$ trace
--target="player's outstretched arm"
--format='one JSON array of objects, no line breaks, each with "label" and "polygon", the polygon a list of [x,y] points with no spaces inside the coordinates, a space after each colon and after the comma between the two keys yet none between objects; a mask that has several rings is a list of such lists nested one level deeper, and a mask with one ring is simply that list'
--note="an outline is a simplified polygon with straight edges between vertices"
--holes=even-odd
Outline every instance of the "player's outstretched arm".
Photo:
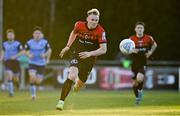
[{"label": "player's outstretched arm", "polygon": [[152,47],[151,48],[146,55],[147,58],[149,58],[153,53],[157,47],[157,44],[154,40]]},{"label": "player's outstretched arm", "polygon": [[80,52],[79,55],[80,58],[83,59],[94,56],[99,56],[106,53],[107,51],[107,44],[105,43],[101,44],[100,43],[100,48],[99,48],[96,50],[88,52],[84,51],[86,52]]},{"label": "player's outstretched arm", "polygon": [[72,31],[69,37],[68,43],[67,43],[66,47],[63,48],[60,53],[59,56],[62,58],[64,55],[70,48],[72,44],[76,38],[77,34],[75,33],[73,32],[75,31]]},{"label": "player's outstretched arm", "polygon": [[49,62],[51,57],[52,51],[51,47],[50,49],[49,47],[47,51],[45,54],[47,58],[46,61],[48,65]]}]

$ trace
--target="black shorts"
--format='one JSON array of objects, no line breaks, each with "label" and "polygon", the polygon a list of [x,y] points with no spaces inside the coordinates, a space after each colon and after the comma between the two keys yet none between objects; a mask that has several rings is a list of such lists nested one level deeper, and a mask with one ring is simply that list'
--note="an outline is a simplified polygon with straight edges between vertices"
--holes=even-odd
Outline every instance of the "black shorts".
[{"label": "black shorts", "polygon": [[45,70],[45,66],[40,66],[33,64],[29,64],[29,70],[35,70],[37,74],[44,75]]},{"label": "black shorts", "polygon": [[20,71],[20,64],[18,60],[7,60],[4,62],[5,70],[10,70],[14,73],[19,73]]},{"label": "black shorts", "polygon": [[145,53],[141,53],[137,54],[132,54],[131,56],[132,60],[132,64],[131,69],[132,67],[132,73],[133,71],[134,75],[132,79],[136,79],[136,77],[139,72],[143,74],[145,73],[145,69],[147,64],[147,60],[145,55],[143,54]]},{"label": "black shorts", "polygon": [[139,72],[143,74],[145,73],[146,65],[147,64],[139,64],[133,63],[131,69],[134,74],[134,77],[133,75],[132,79],[136,79],[136,77]]},{"label": "black shorts", "polygon": [[80,80],[85,83],[87,80],[88,76],[90,73],[93,67],[95,62],[95,58],[80,59],[77,55],[75,55],[71,58],[70,62],[70,66],[74,66],[78,68],[79,72],[78,75]]}]

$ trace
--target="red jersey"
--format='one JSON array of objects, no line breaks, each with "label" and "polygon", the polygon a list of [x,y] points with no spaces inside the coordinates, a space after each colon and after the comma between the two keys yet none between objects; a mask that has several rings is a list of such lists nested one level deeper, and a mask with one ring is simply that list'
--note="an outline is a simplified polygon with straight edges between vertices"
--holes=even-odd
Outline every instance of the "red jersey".
[{"label": "red jersey", "polygon": [[133,64],[135,63],[136,65],[145,64],[147,63],[147,60],[145,54],[146,53],[150,50],[154,42],[154,40],[152,36],[148,35],[144,35],[143,37],[139,38],[135,35],[134,35],[129,38],[133,41],[134,41],[135,45],[135,48],[140,50],[139,51],[136,55],[134,52],[131,56],[132,56]]},{"label": "red jersey", "polygon": [[99,48],[99,44],[100,44],[108,42],[106,41],[106,37],[104,29],[98,24],[96,28],[94,29],[88,29],[87,24],[87,22],[78,21],[75,25],[73,30],[77,35],[76,39],[73,44],[73,45],[72,49],[73,47],[77,53],[79,52],[86,51],[90,51],[95,50]]},{"label": "red jersey", "polygon": [[153,37],[149,35],[144,35],[143,37],[139,38],[135,35],[131,36],[130,38],[133,42],[134,40],[135,46],[138,50],[139,49],[140,52],[146,52],[151,49],[151,47],[154,41]]}]

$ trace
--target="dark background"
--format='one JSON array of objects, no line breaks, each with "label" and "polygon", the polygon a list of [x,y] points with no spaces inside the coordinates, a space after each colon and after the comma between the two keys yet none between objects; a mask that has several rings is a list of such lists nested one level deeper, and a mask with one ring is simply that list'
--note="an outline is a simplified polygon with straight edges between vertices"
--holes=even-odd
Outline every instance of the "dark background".
[{"label": "dark background", "polygon": [[105,28],[108,40],[108,53],[105,55],[100,57],[100,59],[109,60],[113,60],[119,51],[119,43],[122,39],[127,38],[134,33],[134,24],[138,21],[144,21],[146,25],[145,29],[145,33],[149,34],[153,36],[158,45],[157,49],[151,58],[153,60],[180,60],[180,51],[179,53],[180,45],[180,23],[179,25],[180,17],[179,9],[180,7],[180,0],[4,0],[3,18],[4,34],[5,35],[5,30],[9,28],[14,28],[16,32],[16,38],[24,44],[28,39],[32,37],[32,33],[33,27],[37,25],[42,27],[44,33],[46,37],[51,45],[53,52],[52,59],[59,59],[58,55],[60,51],[66,44],[70,33],[73,28],[75,22],[81,20],[86,20],[86,11],[92,8],[98,8],[101,14],[100,17],[100,24]]}]

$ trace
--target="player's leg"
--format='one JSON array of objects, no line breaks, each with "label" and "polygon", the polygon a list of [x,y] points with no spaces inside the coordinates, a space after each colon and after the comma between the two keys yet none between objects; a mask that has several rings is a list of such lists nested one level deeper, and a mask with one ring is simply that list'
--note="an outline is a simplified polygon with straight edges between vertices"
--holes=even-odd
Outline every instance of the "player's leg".
[{"label": "player's leg", "polygon": [[19,88],[19,75],[21,74],[17,73],[14,73],[13,76],[13,81],[16,87]]},{"label": "player's leg", "polygon": [[134,103],[139,104],[142,99],[143,95],[143,90],[142,92],[143,85],[144,75],[145,69],[144,62],[135,62],[137,63],[133,63],[132,66],[132,72],[134,72],[134,77],[133,77],[135,80],[133,84],[133,88],[136,98],[136,102]]},{"label": "player's leg", "polygon": [[44,76],[43,74],[39,74],[37,73],[36,77],[37,77],[35,81],[35,84],[38,86],[42,83]]},{"label": "player's leg", "polygon": [[11,98],[14,94],[14,89],[13,80],[12,82],[13,77],[12,66],[11,68],[12,64],[13,63],[9,60],[6,60],[8,61],[5,61],[5,70],[4,74],[5,78],[6,79],[8,83],[7,82],[9,95]]},{"label": "player's leg", "polygon": [[8,85],[7,83],[8,87],[9,96],[12,97],[14,94],[14,85],[12,80],[13,78],[13,72],[10,70],[5,70],[5,77],[8,81]]},{"label": "player's leg", "polygon": [[138,90],[142,90],[143,89],[143,85],[145,74],[146,66],[143,64],[144,65],[140,66],[138,76],[137,74],[137,78],[139,85],[138,86]]},{"label": "player's leg", "polygon": [[36,70],[37,68],[36,77],[35,84],[38,86],[41,84],[44,78],[45,66],[35,66],[37,67]]},{"label": "player's leg", "polygon": [[[134,79],[133,82],[133,89],[135,97],[135,104],[139,104],[141,100],[139,97],[138,83],[137,79]],[[136,78],[137,78],[137,77],[136,76]]]},{"label": "player's leg", "polygon": [[76,79],[77,77],[78,79],[78,68],[74,66],[72,66],[69,68],[69,72],[68,77],[64,84],[62,88],[60,100],[59,99],[57,106],[56,104],[56,108],[59,110],[62,110],[64,105],[64,102],[70,91],[73,83]]},{"label": "player's leg", "polygon": [[13,81],[16,87],[19,88],[19,84],[20,70],[20,65],[19,61],[15,60],[14,62],[13,71]]},{"label": "player's leg", "polygon": [[132,86],[135,97],[138,98],[138,88],[137,75],[138,71],[137,68],[132,66],[132,71],[134,74],[132,78],[133,82],[132,85],[134,86]]},{"label": "player's leg", "polygon": [[92,69],[94,64],[94,62],[85,62],[87,63],[81,62],[79,66],[79,75],[78,73],[79,77],[80,78],[77,78],[76,82],[75,80],[74,91],[77,92],[81,89],[81,88],[85,86],[85,83],[88,77],[88,76]]},{"label": "player's leg", "polygon": [[63,86],[61,94],[61,98],[60,99],[64,101],[68,94],[71,89],[71,87],[73,83],[76,79],[77,77],[78,79],[78,72],[79,72],[77,67],[72,66],[71,68],[70,66],[68,78],[65,82]]},{"label": "player's leg", "polygon": [[143,63],[139,65],[139,71],[137,75],[138,87],[138,97],[140,100],[141,101],[143,97],[143,83],[145,75],[144,74],[146,67],[147,66]]},{"label": "player's leg", "polygon": [[144,74],[140,72],[137,74],[138,88],[138,97],[140,100],[141,102],[143,95],[143,86]]},{"label": "player's leg", "polygon": [[133,91],[136,98],[138,97],[138,83],[136,79],[133,79]]},{"label": "player's leg", "polygon": [[140,102],[140,98],[138,96],[138,91],[139,83],[137,79],[138,75],[139,68],[137,66],[133,65],[132,66],[132,71],[134,74],[133,78],[132,76],[133,82],[133,88],[132,86],[135,97],[135,104],[139,104]]},{"label": "player's leg", "polygon": [[36,77],[36,70],[31,70],[33,69],[29,70],[29,78],[30,88],[31,96],[33,100],[36,98],[36,83],[35,85]]},{"label": "player's leg", "polygon": [[36,83],[35,85],[36,79],[36,71],[37,73],[36,66],[35,65],[31,65],[30,63],[29,68],[29,76],[30,90],[32,99],[33,101],[36,97]]},{"label": "player's leg", "polygon": [[75,84],[73,88],[74,91],[77,92],[83,87],[85,86],[85,82],[81,81],[78,77],[75,82]]},{"label": "player's leg", "polygon": [[144,74],[140,72],[137,74],[138,89],[138,90],[142,90],[143,86]]},{"label": "player's leg", "polygon": [[[42,82],[44,78],[44,76],[45,66],[36,66],[36,72],[37,70],[36,75],[36,76],[34,84],[36,88],[39,87]],[[36,94],[36,96],[37,96],[37,95]]]}]

